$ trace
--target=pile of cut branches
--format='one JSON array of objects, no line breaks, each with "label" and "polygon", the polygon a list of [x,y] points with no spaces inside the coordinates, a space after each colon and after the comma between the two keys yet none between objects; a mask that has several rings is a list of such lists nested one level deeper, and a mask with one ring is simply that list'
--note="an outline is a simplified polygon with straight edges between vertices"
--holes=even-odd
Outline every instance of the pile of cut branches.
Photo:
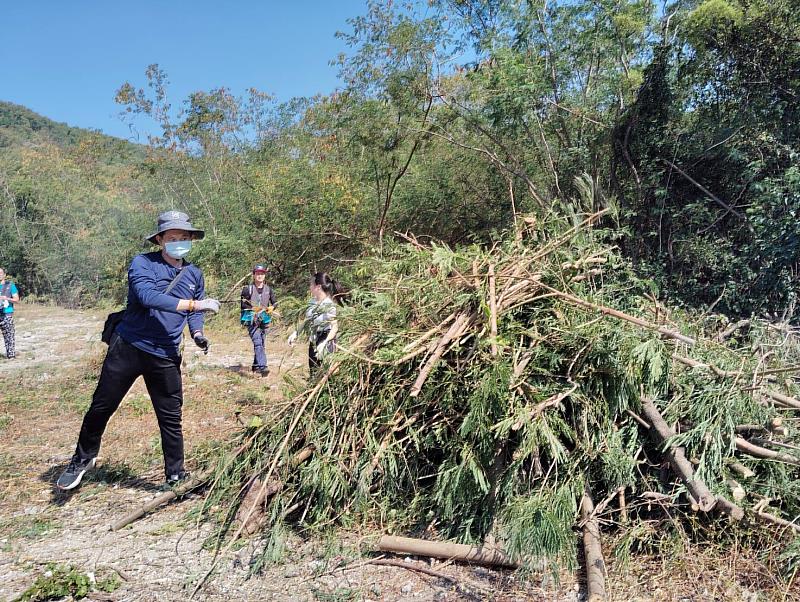
[{"label": "pile of cut branches", "polygon": [[737,330],[703,315],[696,319],[677,311],[667,312],[609,244],[609,233],[596,227],[600,213],[557,227],[536,228],[532,222],[491,249],[472,247],[457,250],[413,240],[358,265],[352,275],[364,283],[354,290],[353,303],[340,314],[340,346],[309,386],[243,433],[234,455],[224,458],[213,477],[205,508],[220,522],[218,545],[268,527],[276,544],[284,524],[312,527],[366,520],[384,530],[423,533],[426,538],[453,538],[472,543],[494,539],[516,563],[544,558],[571,563],[576,556],[576,525],[599,536],[598,526],[628,529],[630,547],[662,531],[651,526],[665,521],[692,536],[710,533],[715,525],[752,524],[785,538],[791,555],[800,507],[795,387],[788,361],[798,353],[792,328],[752,322]]}]

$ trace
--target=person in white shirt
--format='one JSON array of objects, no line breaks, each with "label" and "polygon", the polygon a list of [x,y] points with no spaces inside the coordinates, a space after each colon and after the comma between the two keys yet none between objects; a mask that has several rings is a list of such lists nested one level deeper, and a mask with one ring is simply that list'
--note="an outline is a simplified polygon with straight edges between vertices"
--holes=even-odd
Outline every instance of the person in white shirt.
[{"label": "person in white shirt", "polygon": [[309,288],[311,296],[303,324],[289,336],[287,342],[290,346],[294,345],[298,337],[298,331],[308,332],[309,342],[308,355],[310,372],[313,374],[320,365],[322,359],[328,354],[334,352],[338,332],[337,305],[341,303],[343,292],[342,287],[326,273],[318,272],[310,279]]}]

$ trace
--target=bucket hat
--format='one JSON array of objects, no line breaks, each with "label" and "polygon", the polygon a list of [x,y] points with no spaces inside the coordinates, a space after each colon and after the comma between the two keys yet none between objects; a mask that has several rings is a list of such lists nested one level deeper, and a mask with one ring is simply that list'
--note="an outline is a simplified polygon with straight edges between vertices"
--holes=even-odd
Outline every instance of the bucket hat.
[{"label": "bucket hat", "polygon": [[179,211],[167,211],[160,214],[158,217],[157,231],[145,238],[152,243],[157,244],[155,237],[164,232],[171,229],[187,231],[195,234],[194,238],[198,240],[204,238],[204,231],[193,227],[187,214]]}]

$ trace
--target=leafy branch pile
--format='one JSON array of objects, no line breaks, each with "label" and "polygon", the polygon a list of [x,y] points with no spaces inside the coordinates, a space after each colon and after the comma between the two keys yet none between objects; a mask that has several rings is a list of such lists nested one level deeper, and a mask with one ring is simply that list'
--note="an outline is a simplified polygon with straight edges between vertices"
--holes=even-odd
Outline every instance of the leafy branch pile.
[{"label": "leafy branch pile", "polygon": [[658,537],[662,520],[682,532],[701,538],[728,521],[760,527],[751,532],[785,536],[790,557],[800,508],[795,412],[799,407],[785,362],[798,355],[798,342],[789,326],[753,322],[728,325],[718,317],[685,315],[663,309],[608,243],[608,233],[594,226],[602,215],[594,214],[568,227],[522,220],[514,235],[489,249],[423,245],[414,239],[354,268],[353,279],[362,279],[351,306],[342,311],[340,348],[310,386],[247,431],[214,473],[205,511],[215,510],[221,526],[216,544],[269,527],[273,553],[286,523],[314,528],[366,519],[384,529],[481,542],[493,536],[514,560],[548,558],[569,564],[575,556],[575,529],[583,499],[595,501],[589,519],[628,529],[628,545]]}]

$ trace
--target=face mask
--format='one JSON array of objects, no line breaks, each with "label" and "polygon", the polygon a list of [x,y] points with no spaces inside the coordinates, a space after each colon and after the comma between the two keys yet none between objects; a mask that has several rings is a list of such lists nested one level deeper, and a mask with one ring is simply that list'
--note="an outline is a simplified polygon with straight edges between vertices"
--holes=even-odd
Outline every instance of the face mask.
[{"label": "face mask", "polygon": [[184,241],[166,242],[164,246],[167,254],[174,259],[181,259],[187,255],[190,251],[192,246],[192,240]]}]

